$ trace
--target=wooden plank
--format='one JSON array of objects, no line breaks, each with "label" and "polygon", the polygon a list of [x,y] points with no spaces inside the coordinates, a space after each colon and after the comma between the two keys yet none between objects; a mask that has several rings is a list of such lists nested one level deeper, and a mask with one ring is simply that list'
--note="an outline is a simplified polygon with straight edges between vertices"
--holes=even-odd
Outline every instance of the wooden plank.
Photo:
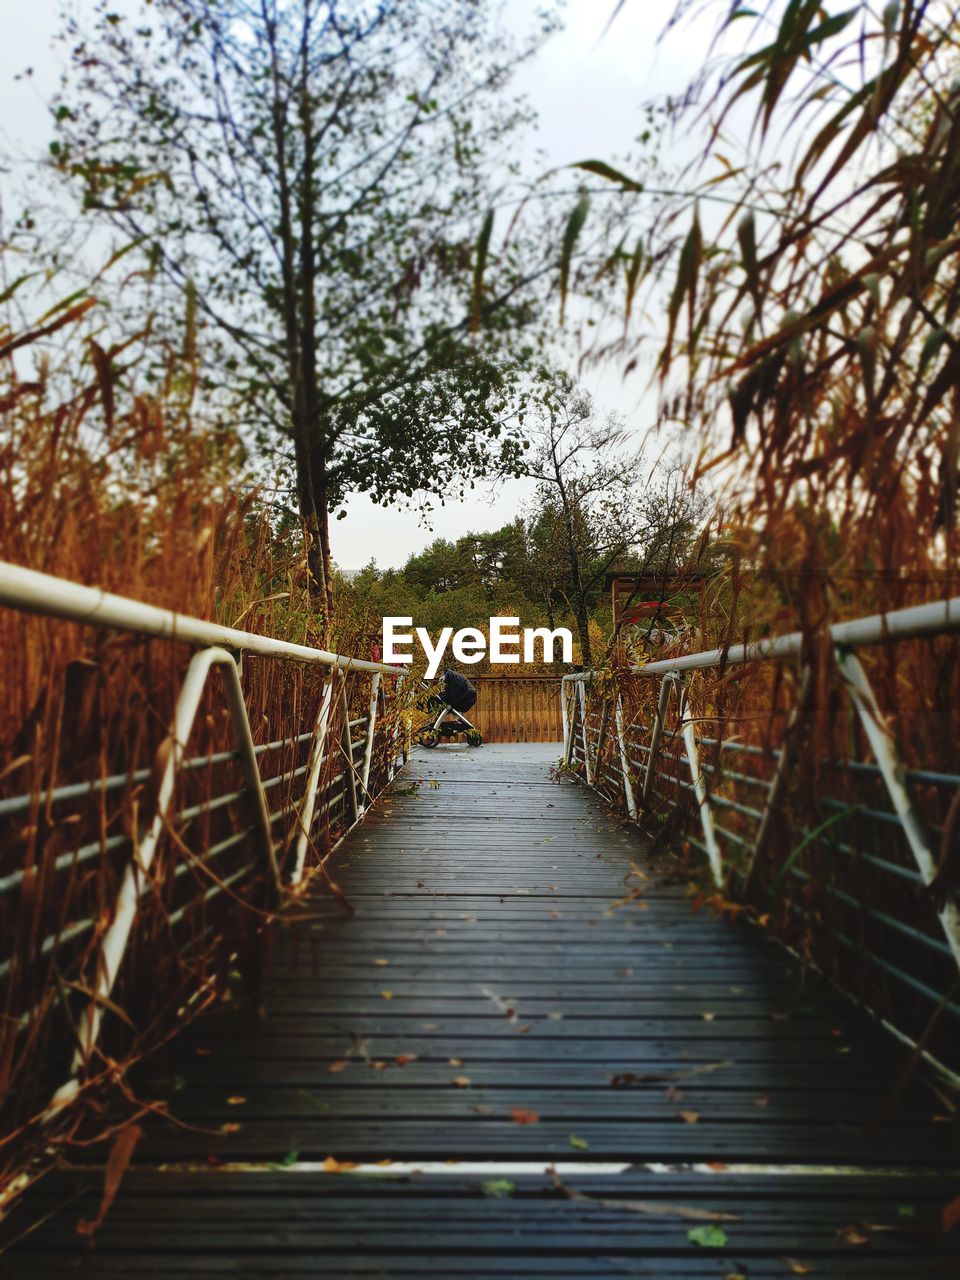
[{"label": "wooden plank", "polygon": [[[813,1277],[955,1277],[960,1239],[939,1234],[940,1212],[960,1189],[960,1157],[939,1096],[917,1081],[894,1118],[878,1122],[907,1055],[900,1044],[762,935],[691,910],[685,891],[648,862],[640,836],[579,785],[551,783],[546,772],[558,749],[551,742],[422,751],[398,786],[423,785],[388,798],[330,864],[355,913],[347,915],[321,892],[280,942],[257,1009],[228,1009],[202,1020],[138,1084],[145,1096],[163,1099],[184,1125],[151,1125],[93,1251],[78,1246],[76,1218],[93,1216],[102,1186],[102,1168],[61,1172],[40,1187],[27,1207],[49,1220],[11,1255],[12,1276],[301,1276],[607,1276],[780,1278],[806,1266]],[[527,681],[525,689],[484,688],[487,721],[507,736],[547,734],[546,682]],[[332,1155],[339,1160],[437,1162],[444,1172],[370,1178],[302,1170]],[[731,1215],[723,1248],[699,1248],[677,1207]],[[501,1172],[517,1160],[526,1170],[575,1166],[573,1199],[544,1172]],[[483,1183],[506,1177],[516,1188],[501,1200],[484,1194]],[[91,1148],[77,1157],[102,1166],[105,1152]],[[257,1166],[244,1173],[221,1171],[245,1160]],[[619,1175],[602,1172],[603,1161],[627,1166]]]}]

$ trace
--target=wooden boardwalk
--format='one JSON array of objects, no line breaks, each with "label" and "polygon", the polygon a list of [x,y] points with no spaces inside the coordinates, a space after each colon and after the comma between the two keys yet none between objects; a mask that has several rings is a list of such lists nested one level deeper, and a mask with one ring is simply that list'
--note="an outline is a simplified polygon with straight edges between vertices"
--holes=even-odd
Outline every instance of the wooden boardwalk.
[{"label": "wooden boardwalk", "polygon": [[500,1276],[788,1277],[953,1277],[960,1275],[960,1231],[940,1233],[941,1211],[960,1191],[956,1127],[936,1119],[943,1105],[925,1084],[912,1087],[893,1121],[877,1124],[907,1052],[867,1017],[798,967],[783,948],[692,909],[682,887],[664,884],[637,835],[580,784],[550,780],[553,745],[503,745],[420,752],[387,801],[334,857],[334,875],[356,909],[352,917],[318,894],[315,918],[281,943],[259,1016],[249,1011],[207,1017],[182,1039],[153,1089],[190,1128],[153,1124],[92,1248],[75,1235],[76,1218],[95,1214],[103,1172],[71,1169],[50,1177],[29,1201],[30,1214],[50,1216],[0,1263],[8,1277],[81,1275],[111,1277]]}]

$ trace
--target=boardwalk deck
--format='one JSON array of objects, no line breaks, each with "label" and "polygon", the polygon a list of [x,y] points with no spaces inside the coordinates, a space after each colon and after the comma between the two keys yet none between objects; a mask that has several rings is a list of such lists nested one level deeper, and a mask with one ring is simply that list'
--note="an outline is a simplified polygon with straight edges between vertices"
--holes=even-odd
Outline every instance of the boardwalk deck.
[{"label": "boardwalk deck", "polygon": [[[891,1121],[876,1123],[906,1057],[903,1048],[857,1009],[799,968],[783,948],[693,911],[681,888],[659,884],[638,835],[580,785],[549,780],[556,747],[527,744],[424,752],[397,782],[394,796],[335,855],[334,875],[356,909],[352,917],[320,895],[314,917],[281,945],[260,1015],[239,1011],[205,1019],[182,1041],[164,1081],[175,1114],[196,1128],[153,1125],[92,1249],[78,1242],[75,1221],[95,1211],[103,1175],[76,1169],[51,1176],[27,1207],[48,1220],[0,1262],[10,1276],[410,1276],[889,1277],[960,1275],[960,1232],[940,1233],[941,1208],[960,1193],[956,1126],[941,1123],[937,1095],[918,1084]],[[363,1165],[362,1172],[325,1172],[326,1158]]]}]

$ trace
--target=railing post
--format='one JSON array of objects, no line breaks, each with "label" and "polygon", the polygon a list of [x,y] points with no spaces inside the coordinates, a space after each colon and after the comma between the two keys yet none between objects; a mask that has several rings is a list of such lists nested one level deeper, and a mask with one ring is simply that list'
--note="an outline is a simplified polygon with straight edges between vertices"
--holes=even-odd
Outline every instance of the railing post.
[{"label": "railing post", "polygon": [[688,713],[689,702],[686,689],[681,686],[679,691],[680,703],[680,723],[693,785],[700,812],[701,823],[714,882],[719,889],[723,887],[722,857],[715,833],[709,798],[699,760],[699,756],[693,722]]},{"label": "railing post", "polygon": [[[888,729],[865,671],[858,657],[852,650],[836,647],[834,653],[848,693],[855,706],[896,812],[924,883],[929,886],[937,873],[936,863],[909,794],[905,774],[897,754],[894,740]],[[954,958],[960,966],[960,910],[949,900],[937,914]]]},{"label": "railing post", "polygon": [[616,715],[615,722],[621,769],[622,778],[628,814],[631,819],[636,820],[638,813],[636,799],[632,782],[630,776],[630,763],[626,739],[624,713],[622,698],[618,690],[616,698]]},{"label": "railing post", "polygon": [[581,719],[581,732],[584,755],[585,772],[588,785],[594,785],[594,766],[591,759],[587,729],[586,695],[585,688],[586,680],[582,679],[577,681],[579,706]]},{"label": "railing post", "polygon": [[804,665],[796,701],[791,711],[785,731],[780,758],[776,767],[756,839],[744,874],[743,885],[744,892],[748,891],[754,872],[771,833],[775,816],[788,775],[796,756],[798,722],[806,707],[812,690],[812,672],[809,665]]},{"label": "railing post", "polygon": [[354,765],[349,721],[350,717],[347,689],[346,672],[341,670],[340,696],[342,717],[341,736],[341,747],[345,760],[345,772],[351,821],[351,827],[359,820],[360,812],[356,781],[356,770]]},{"label": "railing post", "polygon": [[567,699],[567,683],[565,678],[561,677],[560,684],[560,696],[562,728],[564,749],[563,754],[565,761],[567,754],[567,745],[570,734],[569,717]]},{"label": "railing post", "polygon": [[361,781],[364,798],[364,808],[369,799],[369,780],[375,736],[381,679],[381,672],[376,672],[372,674],[370,697],[368,708],[368,720]]},{"label": "railing post", "polygon": [[310,839],[322,764],[325,758],[326,739],[333,692],[333,685],[338,673],[332,670],[325,682],[316,724],[302,806],[299,816],[299,831],[291,883],[295,885],[300,883],[303,877],[306,855]]},{"label": "railing post", "polygon": [[649,753],[643,781],[641,801],[645,809],[648,805],[656,765],[656,761],[670,694],[675,678],[667,673],[662,679],[658,696],[658,702],[652,729]]},{"label": "railing post", "polygon": [[568,683],[571,687],[571,695],[569,695],[569,701],[566,705],[567,710],[566,717],[566,732],[564,756],[564,765],[568,768],[572,765],[576,724],[576,718],[578,703],[578,695],[575,687],[579,682],[575,680],[567,681],[565,677],[561,685]]}]

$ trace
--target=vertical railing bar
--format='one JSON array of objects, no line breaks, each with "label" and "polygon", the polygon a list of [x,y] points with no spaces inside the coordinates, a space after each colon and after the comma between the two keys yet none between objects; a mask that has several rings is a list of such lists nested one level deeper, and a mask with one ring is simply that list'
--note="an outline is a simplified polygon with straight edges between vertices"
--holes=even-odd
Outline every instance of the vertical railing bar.
[{"label": "vertical railing bar", "polygon": [[631,777],[631,767],[626,742],[624,710],[622,697],[618,690],[616,698],[616,706],[615,723],[621,770],[622,779],[628,814],[631,819],[636,820],[638,813],[637,804]]},{"label": "vertical railing bar", "polygon": [[356,771],[353,759],[349,725],[349,702],[347,688],[346,671],[341,671],[340,691],[341,713],[341,747],[345,760],[345,769],[347,778],[351,825],[357,822],[360,814],[357,790],[357,782]]},{"label": "vertical railing bar", "polygon": [[567,710],[567,735],[565,743],[564,760],[565,767],[570,768],[573,760],[578,702],[578,695],[576,687],[577,681],[569,681],[571,685]]},{"label": "vertical railing bar", "polygon": [[560,680],[560,698],[561,718],[563,738],[563,756],[566,763],[569,732],[569,725],[567,682],[563,679]]},{"label": "vertical railing bar", "polygon": [[594,765],[591,759],[587,729],[587,716],[586,705],[585,680],[578,680],[577,685],[581,722],[581,730],[585,770],[587,784],[592,786],[594,782]]},{"label": "vertical railing bar", "polygon": [[375,672],[371,679],[371,686],[365,747],[362,770],[361,782],[364,798],[364,808],[371,798],[369,792],[369,780],[375,736],[381,679],[381,672]]},{"label": "vertical railing bar", "polygon": [[290,878],[291,884],[296,885],[302,881],[306,857],[316,804],[316,800],[325,750],[334,683],[338,673],[331,671],[324,684],[311,752],[310,767],[304,792],[303,803],[299,816],[299,829],[293,869]]},{"label": "vertical railing bar", "polygon": [[717,840],[704,776],[699,763],[699,756],[693,722],[689,714],[689,700],[686,688],[681,685],[679,688],[681,728],[689,767],[699,809],[704,838],[708,851],[708,857],[714,881],[718,888],[722,888],[723,882],[722,856]]},{"label": "vertical railing bar", "polygon": [[[937,866],[910,796],[903,767],[898,757],[894,740],[887,726],[866,673],[857,655],[852,650],[836,647],[834,653],[848,693],[857,711],[895,810],[900,819],[904,833],[925,884],[929,885],[936,876]],[[937,914],[955,960],[960,966],[960,910],[949,900]]]}]

